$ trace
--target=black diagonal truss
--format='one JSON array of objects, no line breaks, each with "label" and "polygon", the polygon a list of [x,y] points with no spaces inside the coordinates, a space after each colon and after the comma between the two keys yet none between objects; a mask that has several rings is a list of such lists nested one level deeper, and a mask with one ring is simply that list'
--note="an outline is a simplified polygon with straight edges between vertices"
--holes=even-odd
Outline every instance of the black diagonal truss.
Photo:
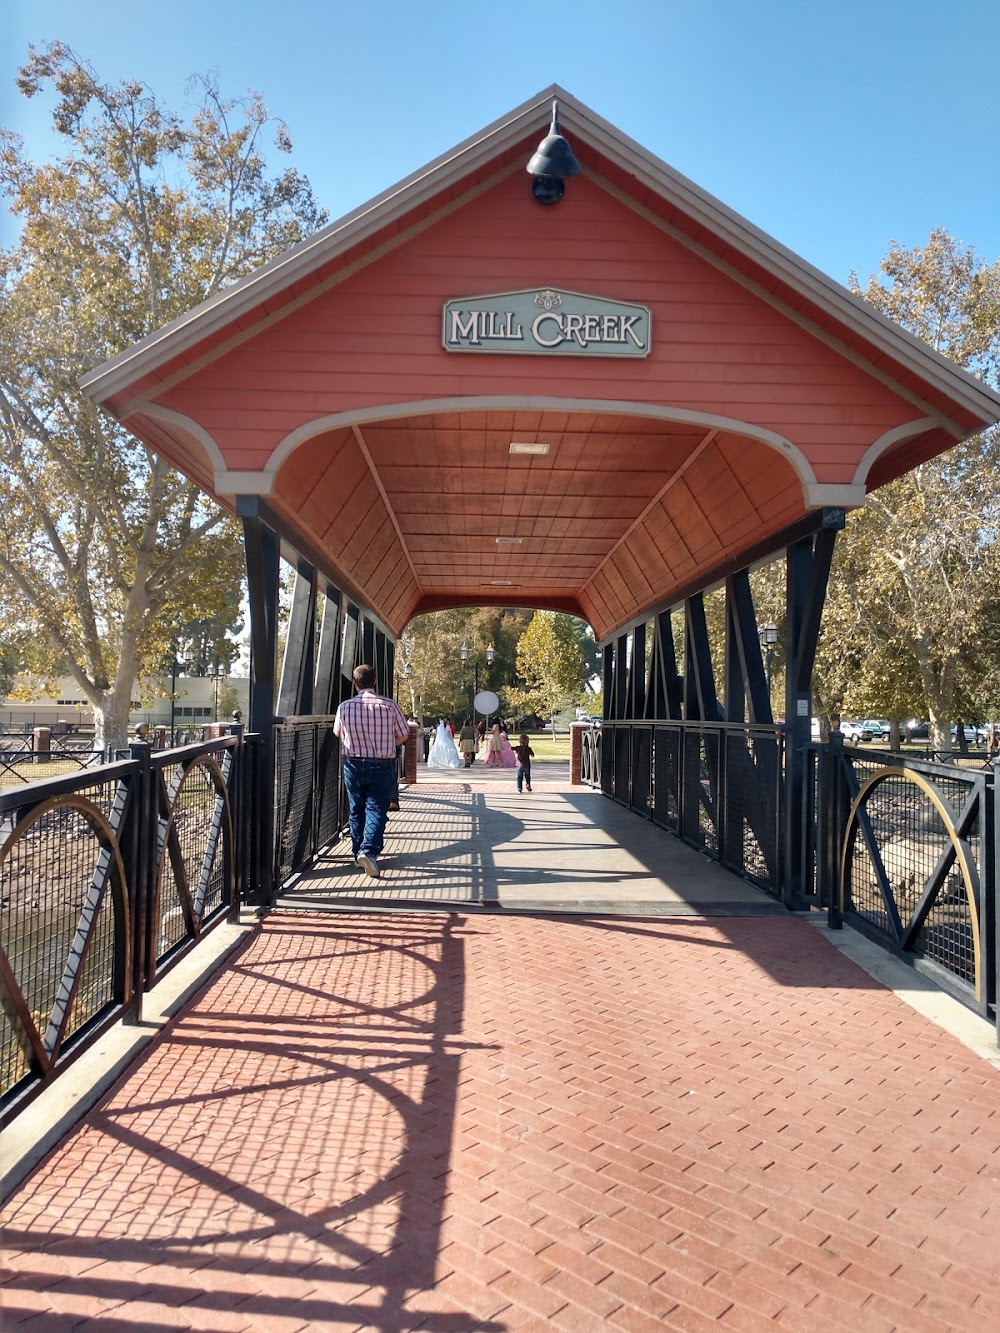
[{"label": "black diagonal truss", "polygon": [[[340,703],[352,694],[352,671],[361,661],[375,666],[383,693],[394,692],[395,637],[366,604],[362,593],[335,571],[259,497],[237,497],[237,511],[244,524],[251,626],[251,729],[260,735],[260,775],[254,787],[256,807],[251,816],[260,853],[252,859],[257,874],[249,899],[260,906],[272,902],[283,878],[304,868],[315,855],[339,835],[343,805],[339,769],[339,749],[329,722]],[[279,633],[279,578],[281,557],[295,570],[280,676],[277,669]]]},{"label": "black diagonal truss", "polygon": [[[657,606],[604,642],[604,722],[600,747],[600,783],[605,793],[661,824],[762,886],[793,909],[808,906],[815,850],[805,769],[812,711],[811,680],[836,534],[844,525],[843,510],[821,510],[753,553],[751,563],[720,567],[704,587],[682,589],[675,603]],[[765,670],[760,628],[751,590],[750,568],[783,552],[786,565],[786,606],[783,618],[784,718],[773,718],[769,659]],[[722,586],[725,595],[724,642],[714,643],[705,601],[706,592]]]}]

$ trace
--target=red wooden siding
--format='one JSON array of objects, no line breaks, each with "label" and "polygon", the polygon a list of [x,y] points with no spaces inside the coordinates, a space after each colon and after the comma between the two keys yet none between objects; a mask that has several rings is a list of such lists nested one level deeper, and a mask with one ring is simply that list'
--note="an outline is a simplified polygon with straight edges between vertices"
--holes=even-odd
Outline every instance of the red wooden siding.
[{"label": "red wooden siding", "polygon": [[[162,400],[197,419],[220,444],[232,468],[261,468],[284,434],[320,416],[364,407],[463,395],[551,395],[645,402],[722,415],[766,427],[797,442],[814,462],[819,480],[847,481],[867,446],[887,429],[920,414],[913,406],[586,179],[578,179],[558,208],[539,209],[519,175],[496,187],[171,389]],[[552,285],[649,305],[654,313],[653,352],[644,362],[448,354],[440,346],[441,305],[449,297],[536,286]]]}]

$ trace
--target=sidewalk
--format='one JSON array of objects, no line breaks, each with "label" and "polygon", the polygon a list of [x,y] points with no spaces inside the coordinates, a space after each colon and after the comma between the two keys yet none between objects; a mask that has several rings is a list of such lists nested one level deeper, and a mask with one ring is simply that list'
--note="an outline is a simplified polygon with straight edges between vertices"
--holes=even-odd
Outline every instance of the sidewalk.
[{"label": "sidewalk", "polygon": [[[871,979],[802,919],[735,907],[721,916],[714,888],[705,898],[713,915],[663,914],[667,885],[642,914],[589,911],[577,891],[588,882],[560,830],[586,815],[551,789],[548,807],[517,815],[508,795],[477,789],[488,809],[521,822],[544,890],[571,884],[579,906],[561,915],[534,915],[502,906],[517,841],[468,881],[499,895],[453,909],[320,908],[310,903],[271,914],[112,1092],[5,1205],[1,1326],[47,1331],[297,1330],[648,1329],[920,1333],[1000,1327],[1000,1073]],[[416,791],[390,829],[385,890],[412,859],[417,802],[450,796]],[[441,843],[418,889],[443,873],[450,894],[461,882]],[[620,907],[655,874],[631,874]],[[532,901],[536,888],[519,878],[510,889]],[[596,874],[592,892],[609,895],[609,877]]]},{"label": "sidewalk", "polygon": [[568,764],[535,764],[532,792],[517,793],[515,771],[484,768],[445,770],[418,768],[418,784],[402,791],[400,812],[390,814],[380,881],[369,880],[353,862],[346,841],[297,882],[281,899],[282,906],[333,907],[391,901],[395,905],[447,905],[508,910],[545,910],[626,913],[637,911],[674,915],[784,911],[766,895],[592,789],[568,784]]}]

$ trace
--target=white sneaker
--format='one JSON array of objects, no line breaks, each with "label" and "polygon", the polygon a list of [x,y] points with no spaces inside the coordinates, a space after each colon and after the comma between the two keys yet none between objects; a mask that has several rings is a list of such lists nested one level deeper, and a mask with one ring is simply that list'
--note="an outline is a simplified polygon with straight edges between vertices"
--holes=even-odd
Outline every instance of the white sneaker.
[{"label": "white sneaker", "polygon": [[369,877],[376,878],[380,878],[380,870],[377,862],[374,857],[364,853],[360,853],[357,859],[358,866],[361,866]]}]

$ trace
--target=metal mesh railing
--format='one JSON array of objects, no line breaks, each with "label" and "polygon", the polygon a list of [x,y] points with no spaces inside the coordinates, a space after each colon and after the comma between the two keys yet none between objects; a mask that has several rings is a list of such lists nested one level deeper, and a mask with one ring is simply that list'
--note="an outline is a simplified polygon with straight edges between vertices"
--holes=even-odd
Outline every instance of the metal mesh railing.
[{"label": "metal mesh railing", "polygon": [[206,925],[236,906],[232,793],[243,740],[235,736],[151,757],[146,746],[134,746],[131,758],[82,773],[0,792],[0,1122],[6,1119],[94,1035],[135,1006],[164,966],[196,942]]},{"label": "metal mesh railing", "polygon": [[61,737],[52,737],[51,748],[39,751],[34,748],[32,736],[20,737],[3,736],[0,740],[0,790],[6,790],[33,783],[50,781],[58,777],[74,775],[85,769],[97,768],[105,763],[105,751],[76,745]]},{"label": "metal mesh railing", "polygon": [[634,722],[606,721],[600,727],[602,754],[601,784],[604,791],[639,813],[647,813],[657,823],[777,898],[782,892],[781,820],[783,811],[784,735],[781,728],[741,724],[665,721]]},{"label": "metal mesh railing", "polygon": [[907,757],[841,748],[831,750],[826,759],[832,808],[840,810],[840,828],[833,835],[840,848],[836,890],[829,903],[832,911],[900,953],[931,964],[959,998],[985,1014],[995,1002],[995,943],[990,925],[995,910],[994,831],[994,777],[993,772],[911,760]]},{"label": "metal mesh railing", "polygon": [[343,825],[344,799],[342,788],[340,756],[340,743],[329,727],[321,734],[317,748],[315,801],[317,805],[316,834],[318,848],[324,848],[337,840]]},{"label": "metal mesh railing", "polygon": [[160,964],[185,941],[196,937],[216,912],[229,906],[232,877],[231,829],[232,817],[227,777],[233,756],[224,750],[219,756],[221,767],[214,756],[197,752],[185,763],[162,763],[159,870],[155,903],[155,961]]},{"label": "metal mesh railing", "polygon": [[601,732],[599,728],[591,727],[581,733],[581,782],[594,787],[601,787]]},{"label": "metal mesh railing", "polygon": [[341,789],[339,744],[333,734],[333,717],[314,719],[287,719],[275,728],[275,884],[279,888],[308,865],[319,851],[336,840],[343,825],[345,805]]},{"label": "metal mesh railing", "polygon": [[0,980],[3,1015],[0,1036],[0,1097],[29,1075],[47,1076],[60,1050],[92,1022],[127,1002],[131,979],[127,974],[131,925],[120,848],[132,774],[129,766],[116,765],[96,784],[93,777],[42,784],[0,797],[0,948],[3,958]]}]

